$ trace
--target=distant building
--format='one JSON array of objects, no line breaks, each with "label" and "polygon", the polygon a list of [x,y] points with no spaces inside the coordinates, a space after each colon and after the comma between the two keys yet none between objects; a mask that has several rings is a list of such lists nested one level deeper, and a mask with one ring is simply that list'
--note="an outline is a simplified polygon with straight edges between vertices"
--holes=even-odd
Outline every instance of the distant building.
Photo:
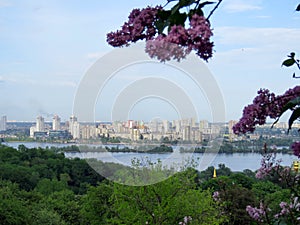
[{"label": "distant building", "polygon": [[2,116],[0,120],[0,131],[5,131],[7,128],[7,117],[6,116]]},{"label": "distant building", "polygon": [[38,131],[34,132],[34,138],[37,139],[45,139],[43,140],[47,139],[48,135],[47,132],[43,131]]},{"label": "distant building", "polygon": [[35,131],[36,133],[36,126],[32,126],[31,128],[30,126],[30,137],[33,138],[34,136]]},{"label": "distant building", "polygon": [[209,128],[209,122],[206,120],[201,120],[199,123],[199,127],[200,131],[204,130]]},{"label": "distant building", "polygon": [[157,118],[153,119],[154,120],[150,121],[149,126],[150,131],[153,133],[158,133],[156,134],[160,133],[160,134],[165,132],[165,127],[164,129],[163,122],[159,119],[155,119]]},{"label": "distant building", "polygon": [[140,139],[141,135],[139,129],[130,129],[131,135],[131,140],[136,141]]},{"label": "distant building", "polygon": [[190,121],[191,128],[192,127],[196,127],[196,119],[195,118],[191,118]]},{"label": "distant building", "polygon": [[231,120],[228,122],[228,128],[229,140],[231,141],[233,140],[238,136],[234,134],[233,128],[235,125],[236,123],[237,125],[237,121]]},{"label": "distant building", "polygon": [[87,125],[83,126],[81,128],[81,138],[84,139],[88,139],[95,138],[96,136],[96,127],[92,125],[93,126]]},{"label": "distant building", "polygon": [[233,129],[234,125],[237,124],[237,121],[231,120],[228,122],[228,133],[230,134],[234,134]]},{"label": "distant building", "polygon": [[70,123],[78,122],[77,121],[77,117],[76,117],[73,115],[71,115],[70,118]]},{"label": "distant building", "polygon": [[72,138],[70,133],[66,130],[51,130],[53,131],[49,131],[48,135],[50,139],[55,140],[67,140]]},{"label": "distant building", "polygon": [[80,139],[80,125],[78,121],[77,120],[77,116],[76,118],[73,114],[70,118],[69,125],[69,131],[71,134],[74,140],[75,139]]},{"label": "distant building", "polygon": [[126,126],[127,128],[131,129],[136,127],[136,122],[132,120],[128,120]]},{"label": "distant building", "polygon": [[200,132],[198,128],[192,128],[191,133],[191,140],[195,142],[202,142],[202,133]]},{"label": "distant building", "polygon": [[54,115],[53,120],[52,126],[52,130],[55,131],[61,130],[61,119],[58,115]]},{"label": "distant building", "polygon": [[169,121],[167,120],[163,120],[163,123],[164,133],[168,133],[170,131],[171,127],[171,125]]},{"label": "distant building", "polygon": [[182,132],[181,131],[181,127],[182,123],[181,120],[175,120],[174,122],[173,120],[173,125],[171,126],[175,127],[175,131],[178,133]]},{"label": "distant building", "polygon": [[38,116],[36,122],[36,130],[34,131],[39,132],[44,132],[45,130],[45,125],[44,118],[42,116]]},{"label": "distant building", "polygon": [[191,141],[191,127],[189,126],[185,126],[183,130],[183,141]]}]

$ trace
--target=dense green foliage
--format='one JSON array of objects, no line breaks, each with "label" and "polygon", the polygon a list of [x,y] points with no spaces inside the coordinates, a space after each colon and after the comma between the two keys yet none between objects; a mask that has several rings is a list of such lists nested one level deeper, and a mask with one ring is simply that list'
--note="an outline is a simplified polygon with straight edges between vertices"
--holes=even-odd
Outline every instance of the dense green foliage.
[{"label": "dense green foliage", "polygon": [[[254,172],[247,170],[243,172],[233,172],[222,163],[217,170],[217,178],[212,178],[214,167],[208,167],[205,171],[199,172],[191,168],[178,173],[163,181],[152,185],[142,186],[128,186],[114,183],[100,176],[92,169],[86,161],[77,158],[73,159],[65,158],[64,154],[54,149],[29,149],[21,145],[18,150],[6,146],[0,145],[0,224],[167,224],[178,224],[184,221],[185,216],[193,218],[187,224],[221,224],[225,225],[244,224],[255,224],[246,211],[247,205],[257,205],[262,198],[272,210],[272,214],[279,211],[279,202],[289,200],[290,191],[270,180],[261,181],[256,179]],[[217,190],[218,197],[213,196]]]},{"label": "dense green foliage", "polygon": [[[67,146],[60,148],[59,147],[59,151],[64,152],[123,152],[148,153],[172,153],[174,149],[170,146],[162,145],[157,146],[153,145],[145,145],[137,146],[136,148],[124,146],[114,146],[110,147],[106,146],[94,146],[82,145],[79,147],[75,145],[70,145],[72,146]],[[55,148],[52,149],[55,150]]]}]

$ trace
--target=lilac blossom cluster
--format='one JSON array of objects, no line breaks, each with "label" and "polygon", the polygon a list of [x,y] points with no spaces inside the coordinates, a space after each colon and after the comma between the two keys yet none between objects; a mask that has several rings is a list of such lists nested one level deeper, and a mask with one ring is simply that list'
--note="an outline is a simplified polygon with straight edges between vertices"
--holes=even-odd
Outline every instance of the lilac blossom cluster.
[{"label": "lilac blossom cluster", "polygon": [[194,14],[190,20],[190,26],[187,30],[181,25],[173,25],[167,35],[165,34],[159,34],[155,25],[155,22],[159,20],[158,12],[163,9],[161,6],[149,7],[142,9],[133,9],[128,18],[128,22],[125,22],[121,28],[115,32],[111,32],[107,34],[107,42],[114,47],[128,46],[131,42],[134,43],[140,40],[146,40],[146,48],[145,50],[151,58],[156,58],[162,62],[174,59],[178,61],[185,58],[193,49],[199,57],[205,60],[207,60],[212,57],[213,47],[213,42],[209,41],[213,34],[209,23],[205,18],[205,17]]},{"label": "lilac blossom cluster", "polygon": [[154,24],[158,10],[162,9],[162,6],[150,7],[149,6],[143,9],[133,9],[128,18],[128,22],[125,22],[121,29],[115,32],[111,32],[107,34],[107,42],[114,47],[129,46],[130,42],[134,42],[145,39],[148,40],[152,38],[156,35],[157,31]]},{"label": "lilac blossom cluster", "polygon": [[[293,211],[299,212],[300,210],[300,203],[298,201],[298,197],[295,197],[293,200],[293,202],[289,204],[285,202],[281,202],[280,205],[281,210],[280,213],[276,214],[274,217],[277,219],[282,216],[284,216],[288,215]],[[300,221],[300,217],[298,217],[297,220]]]},{"label": "lilac blossom cluster", "polygon": [[179,222],[179,225],[186,225],[190,222],[192,221],[192,217],[190,216],[186,216],[184,217],[182,222]]},{"label": "lilac blossom cluster", "polygon": [[146,50],[145,50],[151,58],[156,58],[160,61],[162,62],[169,61],[172,59],[179,61],[181,60],[179,59],[185,58],[190,52],[190,50],[183,47],[179,45],[175,44],[169,42],[166,37],[162,35],[158,35],[155,39],[149,40],[146,43]]},{"label": "lilac blossom cluster", "polygon": [[265,217],[266,213],[265,207],[264,207],[263,203],[260,203],[260,207],[259,208],[255,207],[253,207],[249,205],[246,208],[246,210],[251,218],[252,218],[256,221],[260,222],[264,222]]},{"label": "lilac blossom cluster", "polygon": [[210,41],[210,39],[213,34],[208,21],[202,16],[194,14],[190,21],[190,27],[187,29],[180,25],[173,25],[168,34],[169,35],[161,34],[147,41],[146,46],[146,51],[151,58],[156,58],[162,62],[167,61],[171,59],[175,59],[179,61],[184,58],[193,50],[194,50],[199,57],[205,60],[207,60],[212,57],[213,47],[213,42]]},{"label": "lilac blossom cluster", "polygon": [[203,17],[196,14],[194,14],[190,22],[190,28],[188,29],[188,33],[190,36],[190,40],[188,43],[188,47],[196,51],[196,54],[201,58],[205,60],[206,60],[212,57],[213,42],[210,42],[210,39],[213,34],[211,29],[210,27],[210,23]]},{"label": "lilac blossom cluster", "polygon": [[257,170],[256,177],[258,179],[263,179],[270,174],[273,169],[278,169],[281,162],[281,160],[276,160],[276,154],[274,153],[268,153],[270,154],[265,154],[261,160],[261,167]]},{"label": "lilac blossom cluster", "polygon": [[243,111],[243,115],[239,122],[233,127],[234,134],[243,134],[249,132],[253,132],[256,126],[265,124],[267,117],[274,119],[278,118],[281,115],[283,107],[291,100],[299,96],[300,96],[300,85],[293,88],[288,90],[282,95],[277,96],[273,93],[272,93],[267,89],[262,89],[258,91],[258,95],[253,101],[253,103],[245,107]]},{"label": "lilac blossom cluster", "polygon": [[282,161],[281,159],[276,160],[276,155],[273,151],[273,153],[265,154],[261,160],[261,167],[257,170],[256,174],[256,178],[259,179],[263,179],[268,176],[272,176],[272,175],[276,174],[276,176],[280,182],[287,182],[291,184],[294,183],[298,183],[299,181],[300,176],[298,175],[293,178],[291,176],[291,168],[287,166],[285,167],[284,167],[280,165]]},{"label": "lilac blossom cluster", "polygon": [[220,197],[220,193],[217,191],[216,190],[213,194],[213,196],[212,196],[215,202],[216,201],[217,202],[221,200]]},{"label": "lilac blossom cluster", "polygon": [[299,159],[300,157],[300,142],[296,141],[298,142],[294,142],[291,146],[292,151],[293,150],[294,155],[298,157]]}]

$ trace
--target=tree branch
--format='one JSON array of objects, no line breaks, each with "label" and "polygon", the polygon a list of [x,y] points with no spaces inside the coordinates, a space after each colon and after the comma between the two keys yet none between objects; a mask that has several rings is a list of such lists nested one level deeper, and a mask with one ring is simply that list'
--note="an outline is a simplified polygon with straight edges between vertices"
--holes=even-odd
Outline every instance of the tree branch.
[{"label": "tree branch", "polygon": [[208,21],[209,19],[212,15],[214,12],[219,6],[223,0],[219,0],[219,1],[212,11],[210,13],[207,18]]}]

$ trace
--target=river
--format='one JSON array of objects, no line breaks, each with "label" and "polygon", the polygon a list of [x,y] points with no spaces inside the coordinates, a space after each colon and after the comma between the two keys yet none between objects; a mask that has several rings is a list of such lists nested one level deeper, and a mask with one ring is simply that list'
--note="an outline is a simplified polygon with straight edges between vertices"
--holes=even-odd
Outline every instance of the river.
[{"label": "river", "polygon": [[[257,153],[235,153],[231,154],[187,153],[179,153],[178,148],[174,148],[174,153],[131,153],[113,152],[115,153],[105,152],[71,152],[65,153],[65,157],[74,158],[76,157],[84,159],[93,158],[100,160],[104,162],[111,162],[120,163],[126,165],[131,165],[132,159],[138,159],[142,163],[148,160],[152,162],[156,162],[159,160],[161,160],[163,164],[168,166],[175,165],[181,165],[182,163],[186,164],[187,161],[193,160],[200,165],[196,166],[200,171],[208,167],[206,166],[213,166],[218,167],[219,164],[225,164],[225,166],[230,168],[233,171],[242,171],[246,169],[249,169],[253,171],[257,170],[260,166],[262,156]],[[73,145],[71,144],[46,143],[30,142],[10,142],[3,144],[16,148],[21,144],[23,144],[29,148],[39,147],[43,148],[50,147],[61,147]],[[282,159],[281,165],[287,166],[291,165],[293,161],[297,159],[295,156],[289,154],[285,154],[277,153],[277,159]]]}]

